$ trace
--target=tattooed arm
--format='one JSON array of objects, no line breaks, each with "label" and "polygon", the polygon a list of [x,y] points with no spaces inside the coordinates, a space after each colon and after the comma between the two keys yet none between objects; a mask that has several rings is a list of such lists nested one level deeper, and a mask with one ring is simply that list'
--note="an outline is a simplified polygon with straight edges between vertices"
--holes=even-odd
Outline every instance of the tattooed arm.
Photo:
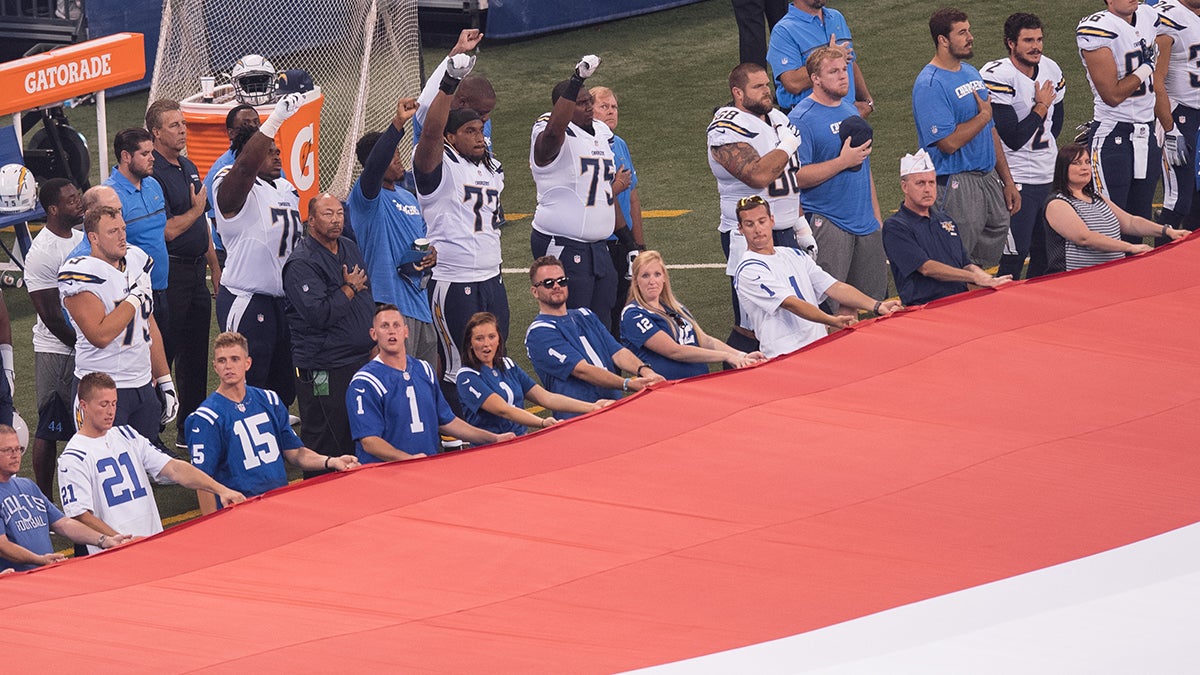
[{"label": "tattooed arm", "polygon": [[761,156],[748,143],[732,143],[711,147],[710,151],[713,158],[732,175],[749,186],[758,189],[764,189],[777,179],[787,167],[791,156],[783,150],[776,148]]}]

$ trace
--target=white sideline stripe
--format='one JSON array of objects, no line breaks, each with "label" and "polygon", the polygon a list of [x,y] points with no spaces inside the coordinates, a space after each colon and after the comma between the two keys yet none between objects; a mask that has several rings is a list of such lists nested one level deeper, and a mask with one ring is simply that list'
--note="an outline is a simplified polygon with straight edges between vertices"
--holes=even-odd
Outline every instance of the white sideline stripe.
[{"label": "white sideline stripe", "polygon": [[[725,263],[697,263],[693,264],[670,264],[666,265],[667,269],[674,270],[715,269],[719,269],[723,270],[727,267]],[[502,274],[528,274],[528,268],[502,268]]]},{"label": "white sideline stripe", "polygon": [[1195,673],[1200,656],[1195,634],[1200,621],[1200,523],[1088,557],[782,639],[635,671],[645,673],[863,673]]}]

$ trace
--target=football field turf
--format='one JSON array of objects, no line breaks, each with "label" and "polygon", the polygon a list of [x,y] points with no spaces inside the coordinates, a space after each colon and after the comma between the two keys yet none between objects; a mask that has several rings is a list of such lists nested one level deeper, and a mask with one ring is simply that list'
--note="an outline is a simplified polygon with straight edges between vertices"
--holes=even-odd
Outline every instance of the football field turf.
[{"label": "football field turf", "polygon": [[[610,86],[620,99],[620,125],[616,132],[628,141],[640,179],[639,192],[644,210],[660,212],[645,220],[645,243],[663,253],[668,263],[690,266],[672,271],[674,289],[712,335],[725,338],[731,325],[727,276],[713,265],[723,263],[717,232],[718,208],[716,185],[706,161],[705,130],[714,108],[730,101],[726,78],[737,59],[737,34],[729,0],[709,0],[690,6],[509,44],[483,43],[475,70],[492,80],[499,101],[492,117],[496,155],[504,162],[506,179],[503,201],[508,214],[532,214],[537,200],[528,166],[529,134],[533,121],[550,107],[550,90],[556,82],[567,77],[582,54],[597,53],[604,61],[588,84]],[[878,109],[869,119],[875,131],[873,166],[880,203],[885,215],[901,202],[897,173],[899,157],[917,148],[909,101],[913,79],[933,54],[926,22],[937,5],[899,0],[841,1],[829,4],[844,13],[853,32],[858,59]],[[1091,117],[1091,96],[1074,43],[1074,27],[1085,12],[1102,10],[1101,2],[972,1],[957,4],[969,14],[975,41],[975,67],[1005,55],[1001,31],[1005,17],[1018,10],[1038,13],[1046,25],[1045,54],[1059,63],[1067,77],[1065,138],[1071,137],[1075,126]],[[31,425],[35,423],[32,350],[29,337],[34,315],[25,291],[10,289],[4,294],[13,320],[17,378],[16,406]],[[527,368],[522,336],[536,309],[522,272],[505,275],[512,312],[512,331],[507,344],[510,355]],[[503,232],[504,268],[520,269],[529,265],[530,217],[511,217]],[[142,125],[146,92],[109,100],[109,138],[123,127]],[[195,509],[195,496],[176,487],[157,490],[164,518]],[[69,112],[72,122],[95,144],[95,110],[87,107]],[[446,49],[425,49],[425,61],[431,71]],[[268,55],[280,69],[289,67],[286,59]],[[326,116],[323,126],[339,124]]]}]

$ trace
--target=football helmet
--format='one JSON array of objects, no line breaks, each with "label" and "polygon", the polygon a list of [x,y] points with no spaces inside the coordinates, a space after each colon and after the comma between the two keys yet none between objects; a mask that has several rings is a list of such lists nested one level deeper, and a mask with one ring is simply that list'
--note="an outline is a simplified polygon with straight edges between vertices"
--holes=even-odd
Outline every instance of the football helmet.
[{"label": "football helmet", "polygon": [[33,173],[21,164],[12,163],[0,167],[0,213],[21,213],[35,208],[37,188]]},{"label": "football helmet", "polygon": [[269,61],[262,56],[255,54],[248,54],[238,60],[231,71],[230,78],[235,97],[241,103],[255,106],[273,103],[276,97],[275,90],[276,69]]}]

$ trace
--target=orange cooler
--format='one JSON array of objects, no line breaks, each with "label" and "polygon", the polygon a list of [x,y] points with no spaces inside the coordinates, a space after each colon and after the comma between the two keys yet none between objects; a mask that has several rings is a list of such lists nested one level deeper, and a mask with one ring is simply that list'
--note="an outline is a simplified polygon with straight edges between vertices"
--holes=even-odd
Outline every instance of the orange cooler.
[{"label": "orange cooler", "polygon": [[[307,201],[320,192],[318,153],[321,109],[324,100],[319,86],[304,94],[305,101],[299,110],[282,125],[275,138],[280,149],[285,175],[299,192],[301,217],[307,219]],[[206,103],[202,101],[202,94],[198,93],[179,102],[188,126],[187,155],[197,166],[203,177],[217,158],[229,149],[229,140],[225,127],[225,119],[229,110],[238,105],[230,85],[222,85],[215,90],[214,102]],[[264,121],[274,109],[274,103],[255,107]]]}]

